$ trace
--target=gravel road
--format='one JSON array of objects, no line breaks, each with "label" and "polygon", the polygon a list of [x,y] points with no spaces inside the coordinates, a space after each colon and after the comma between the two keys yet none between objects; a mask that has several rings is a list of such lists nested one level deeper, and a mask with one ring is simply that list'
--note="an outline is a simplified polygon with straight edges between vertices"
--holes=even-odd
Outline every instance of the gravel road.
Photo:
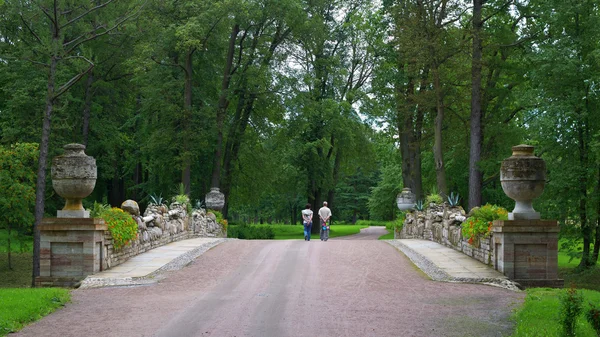
[{"label": "gravel road", "polygon": [[331,240],[327,242],[294,240],[282,241],[249,241],[237,240],[224,243],[208,251],[182,270],[169,272],[167,277],[159,283],[147,286],[74,290],[72,302],[64,308],[21,331],[13,336],[305,336],[507,336],[513,329],[509,319],[511,309],[522,302],[525,294],[485,285],[432,282],[400,252],[385,242],[370,240]]}]

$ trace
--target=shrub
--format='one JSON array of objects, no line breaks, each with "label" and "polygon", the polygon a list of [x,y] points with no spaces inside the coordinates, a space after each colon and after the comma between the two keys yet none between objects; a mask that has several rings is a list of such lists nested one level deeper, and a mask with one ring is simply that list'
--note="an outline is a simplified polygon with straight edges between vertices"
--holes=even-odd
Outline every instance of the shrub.
[{"label": "shrub", "polygon": [[116,249],[119,249],[128,244],[133,240],[137,238],[138,232],[138,228],[137,224],[133,219],[131,215],[118,208],[111,208],[103,212],[100,217],[104,219],[111,234],[114,240],[113,244]]},{"label": "shrub", "polygon": [[422,200],[418,200],[415,204],[415,210],[419,211],[423,211],[424,209],[424,204]]},{"label": "shrub", "polygon": [[447,198],[449,206],[454,207],[458,206],[460,201],[460,195],[457,193],[451,192],[451,193]]},{"label": "shrub", "polygon": [[209,212],[212,213],[215,215],[217,223],[221,224],[226,231],[228,226],[228,222],[225,218],[224,220],[222,213],[218,211],[212,210]]},{"label": "shrub", "polygon": [[508,213],[506,209],[495,205],[486,204],[473,212],[472,216],[466,219],[461,225],[463,237],[469,238],[469,244],[472,244],[477,235],[483,235],[484,237],[488,237],[494,220],[508,220]]},{"label": "shrub", "polygon": [[563,328],[563,332],[565,336],[575,336],[575,328],[577,319],[581,312],[583,307],[583,295],[576,290],[573,286],[564,292],[560,295],[560,307],[559,316],[560,322]]},{"label": "shrub", "polygon": [[395,230],[399,232],[402,230],[406,216],[406,212],[401,212],[403,211],[399,212],[396,219],[393,223],[394,229]]},{"label": "shrub", "polygon": [[107,211],[111,209],[110,205],[101,203],[94,201],[93,207],[90,211],[90,217],[92,218],[96,218],[101,217],[102,214]]},{"label": "shrub", "polygon": [[229,238],[234,238],[250,240],[256,240],[267,239],[269,240],[274,239],[275,235],[273,229],[268,226],[255,226],[246,224],[242,224],[237,226],[231,226],[227,233]]},{"label": "shrub", "polygon": [[590,308],[587,312],[586,310],[585,316],[587,320],[592,326],[594,330],[595,330],[598,336],[600,336],[600,308],[599,308],[594,305],[590,303]]},{"label": "shrub", "polygon": [[192,206],[191,201],[189,197],[185,192],[185,187],[183,183],[178,184],[178,194],[173,197],[171,201],[176,202],[183,206],[188,214],[191,215],[192,213]]},{"label": "shrub", "polygon": [[426,197],[426,204],[430,204],[433,203],[438,205],[443,203],[443,199],[440,195],[436,193],[437,194],[432,194]]}]

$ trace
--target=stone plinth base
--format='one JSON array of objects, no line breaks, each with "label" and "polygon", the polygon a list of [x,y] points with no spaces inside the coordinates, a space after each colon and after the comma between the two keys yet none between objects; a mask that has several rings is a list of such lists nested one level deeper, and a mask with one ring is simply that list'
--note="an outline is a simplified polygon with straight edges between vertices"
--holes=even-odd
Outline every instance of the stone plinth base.
[{"label": "stone plinth base", "polygon": [[496,220],[493,224],[494,268],[501,272],[509,278],[526,287],[533,286],[561,287],[565,284],[563,280],[558,279],[558,236],[559,228],[556,221],[546,220]]},{"label": "stone plinth base", "polygon": [[86,210],[58,210],[57,213],[57,217],[60,218],[89,218],[90,214],[90,212]]},{"label": "stone plinth base", "polygon": [[541,279],[516,279],[512,281],[514,281],[524,288],[536,287],[557,288],[563,288],[564,286],[564,280],[562,279],[549,280]]},{"label": "stone plinth base", "polygon": [[40,276],[36,278],[36,286],[72,286],[87,276],[101,271],[102,267],[104,239],[104,231],[108,229],[103,219],[89,218],[45,218],[40,225]]}]

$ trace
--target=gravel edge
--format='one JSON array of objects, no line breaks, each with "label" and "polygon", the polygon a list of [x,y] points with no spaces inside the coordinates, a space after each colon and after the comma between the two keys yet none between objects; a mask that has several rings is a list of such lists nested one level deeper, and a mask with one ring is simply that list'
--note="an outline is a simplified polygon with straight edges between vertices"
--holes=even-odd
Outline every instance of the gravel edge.
[{"label": "gravel edge", "polygon": [[410,259],[413,263],[433,280],[436,281],[456,283],[476,283],[494,286],[514,291],[521,291],[522,287],[517,283],[511,280],[502,278],[461,278],[453,277],[441,269],[421,254],[404,244],[399,240],[381,240],[386,242],[399,250]]},{"label": "gravel edge", "polygon": [[224,242],[235,240],[238,239],[231,239],[224,238],[212,241],[203,244],[185,253],[174,259],[160,268],[147,275],[140,277],[108,278],[96,278],[88,276],[81,283],[79,289],[85,289],[106,287],[119,286],[132,286],[153,284],[166,277],[164,274],[165,272],[177,270],[181,269],[210,249]]}]

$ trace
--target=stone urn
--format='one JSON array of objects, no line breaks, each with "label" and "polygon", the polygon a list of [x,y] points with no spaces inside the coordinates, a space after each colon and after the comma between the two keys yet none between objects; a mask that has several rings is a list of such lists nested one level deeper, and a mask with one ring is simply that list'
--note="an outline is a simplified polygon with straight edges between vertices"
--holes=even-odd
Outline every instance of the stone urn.
[{"label": "stone urn", "polygon": [[398,194],[396,201],[397,203],[397,207],[402,211],[410,210],[414,209],[414,208],[416,201],[416,194],[412,193],[410,188],[403,188],[402,192]]},{"label": "stone urn", "polygon": [[97,176],[97,169],[95,160],[92,156],[87,156],[84,152],[85,146],[81,144],[68,144],[63,147],[65,151],[64,154],[53,158],[51,170],[52,185],[57,194],[66,199],[65,205],[62,211],[59,211],[58,217],[89,217],[89,212],[85,211],[82,204],[82,199],[90,195],[94,188]]},{"label": "stone urn", "polygon": [[501,165],[500,176],[501,184],[505,194],[516,202],[515,208],[509,215],[509,220],[528,219],[540,219],[540,214],[533,209],[532,203],[534,199],[540,196],[544,191],[546,166],[544,161],[533,154],[535,147],[528,145],[519,145],[512,147],[512,156],[504,160]]},{"label": "stone urn", "polygon": [[206,207],[209,209],[220,211],[222,210],[225,204],[225,198],[223,193],[221,193],[218,187],[212,187],[210,192],[206,194],[205,199]]}]

